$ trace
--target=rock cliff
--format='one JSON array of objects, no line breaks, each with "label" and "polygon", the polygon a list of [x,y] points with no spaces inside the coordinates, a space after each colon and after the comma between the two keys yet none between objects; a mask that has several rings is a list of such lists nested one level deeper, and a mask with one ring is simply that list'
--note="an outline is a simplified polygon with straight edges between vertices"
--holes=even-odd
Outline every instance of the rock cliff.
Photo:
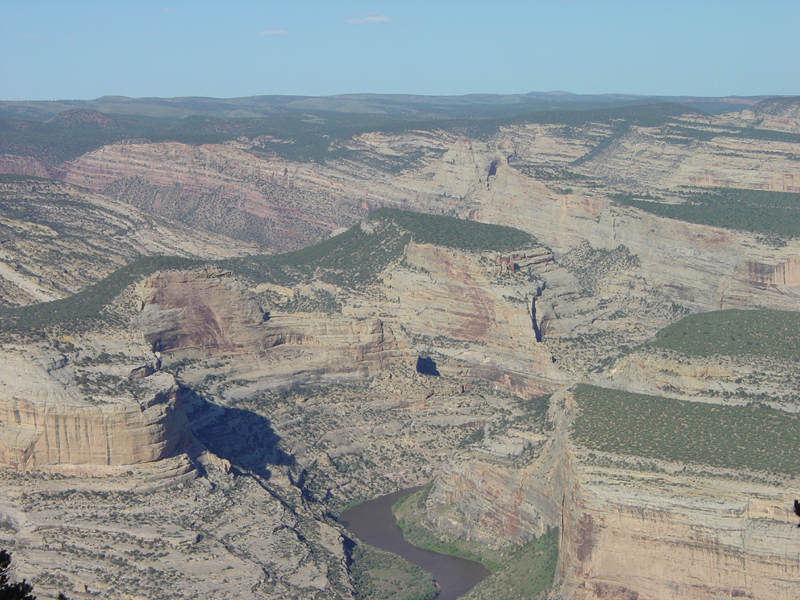
[{"label": "rock cliff", "polygon": [[132,325],[142,332],[143,338],[154,350],[177,358],[189,355],[228,355],[233,369],[249,381],[257,381],[259,386],[280,387],[326,379],[370,377],[393,360],[410,361],[410,353],[396,340],[392,329],[376,318],[356,320],[318,313],[270,314],[263,312],[250,293],[227,271],[213,270],[159,273],[139,285],[142,309]]},{"label": "rock cliff", "polygon": [[[107,340],[108,344],[123,347],[129,354],[106,359],[110,355],[104,349],[93,356],[90,348],[58,354],[43,347],[29,346],[21,352],[13,346],[6,345],[2,348],[3,380],[0,390],[0,461],[19,471],[46,468],[63,470],[84,469],[96,472],[115,472],[133,465],[156,462],[190,450],[192,437],[177,383],[170,374],[153,372],[149,377],[128,380],[130,370],[148,361],[148,355],[133,341]],[[101,364],[94,365],[100,352],[105,352]]]},{"label": "rock cliff", "polygon": [[349,225],[365,213],[352,189],[339,173],[326,168],[280,160],[263,160],[232,145],[207,145],[195,147],[177,143],[156,144],[119,144],[101,148],[65,165],[65,178],[67,182],[107,194],[142,209],[186,222],[200,228],[286,250],[301,248],[319,240],[324,234],[344,225]]},{"label": "rock cliff", "polygon": [[800,584],[800,539],[796,536],[795,518],[790,509],[793,496],[788,492],[797,482],[746,481],[734,473],[666,463],[644,467],[635,460],[575,451],[574,447],[566,452],[558,578],[561,583],[560,598],[665,598],[708,599],[721,597],[792,598]]},{"label": "rock cliff", "polygon": [[[511,273],[503,266],[502,255],[481,256],[424,244],[414,244],[408,248],[403,262],[385,274],[381,291],[388,301],[381,303],[379,310],[390,323],[397,323],[410,337],[418,351],[436,353],[444,372],[493,381],[522,396],[528,397],[549,391],[566,381],[565,375],[556,368],[547,346],[537,341],[532,308],[542,286],[535,273],[548,267],[552,260],[551,253],[543,248],[527,257],[527,265],[534,270],[516,274]],[[357,310],[345,307],[344,311]]]},{"label": "rock cliff", "polygon": [[665,598],[708,599],[721,597],[794,598],[800,574],[799,547],[792,516],[787,509],[792,497],[780,486],[744,484],[708,477],[638,475],[628,470],[604,469],[579,466],[571,472],[567,490],[560,543],[561,557],[559,575],[562,579],[561,597],[570,598]]},{"label": "rock cliff", "polygon": [[257,252],[256,246],[204,231],[196,230],[176,221],[141,211],[131,206],[85,189],[54,180],[22,179],[0,180],[0,305],[26,305],[69,296],[110,274],[115,270],[137,258],[154,255],[174,255],[204,259],[222,258]]},{"label": "rock cliff", "polygon": [[[656,127],[632,126],[620,137],[605,123],[586,123],[575,136],[562,125],[525,124],[505,127],[489,140],[480,141],[443,132],[369,133],[346,142],[351,158],[313,166],[253,152],[257,145],[243,141],[197,147],[176,144],[119,144],[99,149],[64,166],[67,180],[111,195],[145,209],[240,238],[256,235],[259,242],[283,249],[293,249],[321,239],[328,231],[354,223],[369,207],[396,206],[432,212],[451,212],[479,220],[515,226],[532,233],[559,255],[587,240],[594,247],[609,250],[623,244],[642,260],[642,272],[653,284],[669,290],[677,301],[698,311],[724,307],[779,308],[795,302],[776,289],[773,294],[752,296],[752,286],[762,284],[760,276],[753,280],[747,265],[757,263],[776,268],[792,259],[797,248],[777,249],[750,235],[683,223],[615,205],[607,196],[610,191],[631,186],[668,195],[685,187],[724,186],[749,189],[798,191],[794,166],[798,152],[797,143],[731,135],[723,117],[709,117],[706,124],[688,116],[682,122]],[[399,174],[387,168],[386,158],[408,157],[421,148],[426,151]],[[684,144],[685,130],[699,132]],[[600,141],[614,139],[598,153]]]}]

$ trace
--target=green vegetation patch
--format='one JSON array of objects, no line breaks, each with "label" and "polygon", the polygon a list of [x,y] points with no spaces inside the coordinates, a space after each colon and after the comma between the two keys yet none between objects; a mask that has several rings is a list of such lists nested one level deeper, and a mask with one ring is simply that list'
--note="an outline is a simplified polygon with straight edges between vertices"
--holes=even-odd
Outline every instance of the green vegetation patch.
[{"label": "green vegetation patch", "polygon": [[618,194],[611,197],[618,203],[635,207],[655,215],[701,224],[731,229],[742,230],[765,235],[787,237],[800,237],[800,193],[776,192],[730,188],[716,188],[706,191],[688,194],[685,203],[674,204],[648,200],[629,194]]},{"label": "green vegetation patch", "polygon": [[[255,141],[254,153],[265,152],[291,160],[320,163],[349,156],[352,152],[344,146],[347,141],[366,132],[397,134],[417,130],[444,130],[453,134],[486,139],[497,133],[500,127],[523,123],[553,123],[579,127],[591,123],[613,123],[616,130],[623,130],[617,124],[659,125],[671,121],[673,117],[698,111],[673,103],[660,103],[589,110],[534,110],[548,106],[571,105],[548,101],[503,106],[495,103],[474,110],[446,109],[438,116],[401,108],[393,114],[380,114],[386,107],[379,109],[377,113],[353,112],[320,109],[331,104],[329,99],[307,99],[302,110],[279,111],[265,116],[228,118],[210,115],[203,105],[183,106],[184,110],[201,113],[178,118],[166,116],[171,110],[149,110],[150,116],[109,115],[86,107],[62,111],[44,123],[19,118],[5,119],[0,113],[0,153],[29,156],[55,164],[78,157],[101,146],[125,140],[148,142],[176,142],[197,145],[223,142],[244,137]],[[591,102],[583,106],[601,105],[605,102]],[[114,107],[102,106],[106,111]]]},{"label": "green vegetation patch", "polygon": [[155,256],[140,259],[121,268],[97,283],[70,297],[50,302],[21,307],[7,308],[0,309],[0,322],[3,330],[9,331],[26,330],[69,322],[87,325],[113,320],[113,316],[103,312],[104,308],[114,300],[127,286],[157,271],[170,269],[177,270],[190,269],[203,263],[190,259],[167,256]]},{"label": "green vegetation patch", "polygon": [[[0,323],[5,330],[29,329],[67,322],[81,321],[85,324],[113,320],[113,316],[102,311],[129,285],[160,270],[179,270],[195,268],[203,264],[215,264],[253,281],[289,285],[319,281],[350,289],[362,288],[376,282],[383,271],[401,258],[411,240],[469,251],[506,251],[528,247],[537,243],[532,236],[514,228],[481,223],[449,217],[416,213],[393,209],[379,209],[369,214],[364,225],[357,225],[338,235],[304,249],[279,255],[258,255],[222,260],[214,263],[169,256],[148,257],[132,262],[97,283],[70,297],[51,302],[0,310]],[[331,312],[338,311],[337,300],[330,294],[320,291],[312,304]]]},{"label": "green vegetation patch", "polygon": [[[430,482],[420,491],[400,499],[392,508],[394,514],[406,540],[417,547],[482,563],[487,568],[492,571],[498,570],[509,556],[505,551],[494,550],[480,543],[457,537],[448,536],[437,532],[426,526],[426,502],[434,484]],[[452,513],[454,517],[463,519],[463,514],[453,514],[460,512],[455,505],[443,509]]]},{"label": "green vegetation patch", "polygon": [[533,236],[515,228],[472,221],[446,216],[418,213],[396,209],[382,208],[371,212],[365,220],[364,226],[357,225],[338,235],[304,249],[279,255],[258,255],[220,261],[220,266],[256,281],[266,281],[282,285],[320,281],[352,289],[366,286],[375,282],[380,274],[395,261],[399,260],[410,242],[427,243],[465,251],[490,251],[505,252],[529,247],[538,243]]},{"label": "green vegetation patch", "polygon": [[572,430],[573,441],[588,449],[679,462],[693,463],[734,470],[742,469],[795,476],[800,474],[800,415],[786,413],[761,405],[725,406],[637,394],[578,383],[573,392],[579,411]]},{"label": "green vegetation patch", "polygon": [[340,234],[317,244],[300,250],[279,255],[260,255],[224,260],[219,263],[222,267],[258,282],[269,282],[287,286],[299,283],[319,281],[351,289],[365,286],[375,282],[382,271],[401,257],[412,236],[399,229],[395,224],[388,222],[376,226],[371,233],[357,225]]},{"label": "green vegetation patch", "polygon": [[0,174],[0,184],[13,183],[24,181],[41,182],[53,182],[54,180],[50,178],[36,176],[30,175],[8,174],[2,173],[4,174]]},{"label": "green vegetation patch", "polygon": [[534,600],[546,598],[554,580],[558,555],[558,529],[549,529],[545,534],[523,546],[505,563],[495,572],[464,596],[462,600]]},{"label": "green vegetation patch", "polygon": [[611,250],[593,248],[588,242],[583,242],[571,250],[562,257],[560,263],[575,275],[585,295],[595,295],[602,292],[609,280],[617,279],[620,274],[633,271],[639,268],[641,263],[638,257],[630,252],[623,244]]},{"label": "green vegetation patch", "polygon": [[745,310],[731,309],[689,315],[659,331],[654,340],[648,343],[649,346],[667,349],[695,356],[732,355],[766,355],[786,359],[800,359],[800,312],[764,310]]},{"label": "green vegetation patch", "polygon": [[368,545],[359,543],[353,547],[350,553],[349,571],[352,583],[356,591],[356,600],[433,600],[439,591],[431,575],[397,555],[376,549]]},{"label": "green vegetation patch", "polygon": [[415,242],[439,245],[464,251],[479,252],[485,251],[508,252],[536,245],[537,241],[532,235],[512,227],[484,223],[447,216],[426,214],[387,208],[381,208],[370,213],[367,220],[371,222],[389,221],[397,225],[401,230],[410,233]]}]

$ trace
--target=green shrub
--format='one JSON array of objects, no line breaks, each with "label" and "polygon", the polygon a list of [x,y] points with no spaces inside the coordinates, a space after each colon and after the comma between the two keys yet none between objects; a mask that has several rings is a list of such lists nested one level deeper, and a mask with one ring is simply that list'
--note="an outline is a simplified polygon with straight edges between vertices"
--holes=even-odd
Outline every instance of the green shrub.
[{"label": "green shrub", "polygon": [[578,383],[573,392],[579,411],[572,430],[572,440],[587,449],[678,462],[694,463],[735,470],[743,469],[796,476],[800,473],[800,415],[787,413],[761,405],[726,406],[631,393]]},{"label": "green shrub", "polygon": [[432,600],[439,593],[431,575],[397,555],[376,549],[366,544],[358,543],[349,552],[349,571],[352,583],[356,591],[356,600]]},{"label": "green shrub", "polygon": [[399,260],[410,242],[427,243],[467,251],[489,251],[506,252],[536,245],[536,240],[531,235],[514,228],[471,221],[444,216],[418,213],[396,209],[382,208],[371,212],[365,220],[366,227],[357,225],[338,235],[304,249],[279,255],[252,256],[220,261],[220,265],[255,281],[267,281],[282,285],[320,281],[351,289],[367,286],[377,281],[379,275],[391,264]]},{"label": "green shrub", "polygon": [[[338,235],[304,249],[278,255],[258,255],[222,260],[212,263],[253,281],[289,285],[319,281],[350,289],[362,288],[376,282],[383,271],[402,256],[411,240],[470,251],[505,251],[532,246],[537,242],[532,236],[517,229],[442,216],[415,213],[393,209],[377,209],[366,218],[366,226],[357,225]],[[207,263],[203,261],[169,256],[154,256],[137,260],[123,267],[97,283],[70,297],[51,302],[22,307],[0,309],[0,322],[3,330],[28,330],[68,322],[80,322],[85,326],[116,320],[114,316],[103,311],[128,285],[161,270],[179,270],[195,268]],[[312,298],[296,300],[296,309],[313,309],[328,312],[341,311],[337,298],[321,290]]]},{"label": "green shrub", "polygon": [[653,340],[646,345],[677,351],[689,355],[702,356],[725,355],[766,355],[788,360],[800,359],[800,312],[763,310],[743,310],[731,309],[689,315],[659,331]]},{"label": "green shrub", "polygon": [[529,600],[546,598],[554,582],[558,556],[558,528],[548,528],[547,532],[519,549],[489,577],[476,586],[465,596],[464,600]]},{"label": "green shrub", "polygon": [[410,234],[413,240],[418,243],[433,244],[465,251],[476,252],[490,251],[501,252],[508,252],[533,246],[538,243],[532,235],[512,227],[483,223],[446,216],[426,214],[396,209],[380,208],[370,213],[367,219],[370,223],[385,221],[393,223],[401,230]]},{"label": "green shrub", "polygon": [[0,321],[3,329],[16,331],[34,329],[62,323],[71,323],[96,324],[108,321],[115,321],[114,316],[103,312],[104,308],[114,300],[127,286],[156,271],[170,269],[189,269],[203,263],[190,259],[168,256],[154,256],[140,259],[121,268],[102,280],[67,298],[28,306],[0,309]]},{"label": "green shrub", "polygon": [[768,235],[775,235],[785,237],[800,237],[800,193],[774,192],[729,188],[715,188],[707,191],[686,194],[686,202],[680,204],[666,203],[644,199],[630,194],[618,194],[611,197],[618,203],[635,207],[646,212],[660,216],[695,223]]}]

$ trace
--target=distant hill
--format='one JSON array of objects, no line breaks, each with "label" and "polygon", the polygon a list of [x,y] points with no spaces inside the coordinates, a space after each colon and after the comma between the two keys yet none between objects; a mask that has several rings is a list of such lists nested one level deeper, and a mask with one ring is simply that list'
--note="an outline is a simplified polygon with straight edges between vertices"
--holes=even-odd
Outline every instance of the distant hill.
[{"label": "distant hill", "polygon": [[800,96],[786,96],[782,97],[770,98],[760,102],[753,107],[753,110],[756,115],[770,115],[791,118],[800,118]]},{"label": "distant hill", "polygon": [[583,110],[665,102],[676,102],[712,114],[736,111],[751,107],[768,97],[731,97],[645,96],[618,94],[586,95],[563,92],[533,92],[525,94],[473,94],[458,96],[441,96],[361,94],[348,94],[322,97],[300,96],[258,96],[225,99],[198,97],[154,98],[131,98],[120,96],[106,96],[92,100],[24,101],[0,101],[0,119],[19,119],[45,121],[64,111],[83,107],[112,115],[155,118],[181,118],[193,115],[222,118],[253,118],[285,113],[309,111],[405,116],[449,117],[510,116],[532,111],[568,109]]},{"label": "distant hill", "polygon": [[[609,124],[623,121],[630,124],[657,125],[684,114],[702,114],[697,109],[672,102],[625,103],[612,106],[598,106],[576,102],[535,109],[530,104],[516,103],[514,110],[498,105],[497,110],[486,110],[480,115],[475,107],[488,104],[438,105],[432,100],[427,105],[415,104],[410,100],[401,105],[418,109],[388,113],[347,111],[336,105],[333,111],[323,110],[324,101],[315,109],[309,103],[308,112],[287,111],[256,117],[231,117],[200,115],[160,118],[144,115],[119,116],[86,107],[72,107],[44,121],[33,121],[20,118],[4,119],[0,103],[0,154],[30,156],[52,165],[75,158],[104,145],[124,140],[155,142],[171,141],[195,145],[224,142],[242,137],[253,138],[266,135],[279,141],[262,143],[262,148],[291,160],[322,163],[331,158],[339,158],[342,151],[330,151],[342,142],[365,132],[399,133],[404,131],[436,129],[483,139],[497,132],[499,127],[519,123],[562,124],[574,127],[592,122]],[[440,112],[432,115],[424,111],[424,105],[433,107]],[[387,100],[381,100],[383,106],[388,106]]]}]

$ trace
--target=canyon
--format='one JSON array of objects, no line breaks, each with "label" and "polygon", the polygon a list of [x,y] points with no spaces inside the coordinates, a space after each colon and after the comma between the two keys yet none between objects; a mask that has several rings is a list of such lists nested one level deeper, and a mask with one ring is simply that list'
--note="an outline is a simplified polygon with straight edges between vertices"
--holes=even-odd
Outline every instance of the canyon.
[{"label": "canyon", "polygon": [[[653,346],[665,328],[689,315],[736,310],[795,313],[800,301],[799,238],[666,217],[619,199],[626,194],[670,205],[699,203],[697,194],[723,188],[780,194],[796,203],[800,141],[796,110],[767,103],[736,113],[709,116],[685,111],[653,125],[638,117],[584,117],[577,125],[523,118],[479,135],[436,127],[364,132],[332,141],[329,161],[298,161],[264,149],[265,139],[241,137],[213,145],[135,140],[109,144],[54,165],[33,156],[4,155],[0,185],[2,318],[0,409],[0,544],[12,548],[19,569],[41,596],[163,598],[209,597],[338,598],[360,595],[351,578],[352,542],[333,516],[347,506],[400,489],[428,484],[406,507],[407,535],[481,560],[495,572],[466,597],[524,597],[513,571],[536,541],[557,534],[558,554],[544,598],[794,598],[800,587],[800,544],[791,507],[800,472],[739,468],[602,449],[575,434],[586,400],[575,391],[578,383],[722,409],[758,404],[789,416],[797,414],[800,389],[795,357],[723,351],[707,356]],[[144,256],[175,255],[188,262],[142,272],[98,303],[97,319],[20,327],[22,311],[52,300],[69,301]]]}]

